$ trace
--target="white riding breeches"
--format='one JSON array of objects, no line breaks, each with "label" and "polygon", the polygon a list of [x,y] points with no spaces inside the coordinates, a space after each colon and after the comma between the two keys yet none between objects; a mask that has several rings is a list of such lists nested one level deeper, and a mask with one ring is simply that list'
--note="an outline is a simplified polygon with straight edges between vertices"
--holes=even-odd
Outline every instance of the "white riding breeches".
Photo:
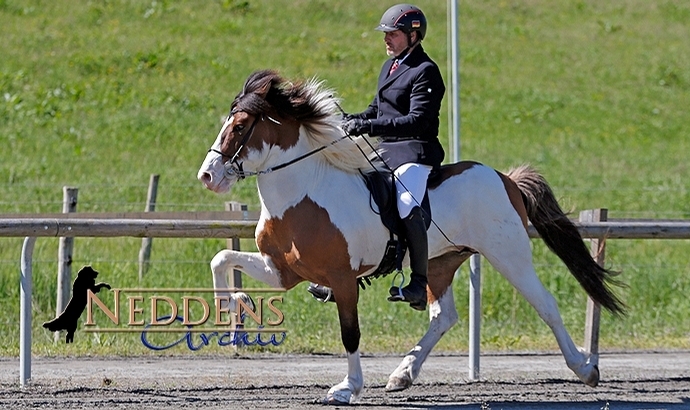
[{"label": "white riding breeches", "polygon": [[427,180],[432,170],[431,166],[413,163],[407,163],[400,166],[394,170],[396,190],[397,194],[397,205],[400,217],[403,218],[407,217],[415,206],[421,206],[427,186]]}]

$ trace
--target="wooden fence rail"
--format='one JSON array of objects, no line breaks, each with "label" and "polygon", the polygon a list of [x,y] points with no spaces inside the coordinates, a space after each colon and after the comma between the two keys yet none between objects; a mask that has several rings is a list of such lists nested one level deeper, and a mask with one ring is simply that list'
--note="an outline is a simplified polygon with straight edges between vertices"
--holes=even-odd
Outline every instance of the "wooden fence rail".
[{"label": "wooden fence rail", "polygon": [[[162,212],[150,213],[141,218],[135,213],[128,214],[124,213],[104,214],[113,216],[102,216],[94,214],[39,214],[34,217],[22,216],[8,218],[7,215],[0,215],[0,237],[151,237],[174,238],[253,238],[257,220],[251,217],[247,220],[234,216],[232,211],[222,212],[192,213],[186,216],[182,212],[168,213]],[[613,219],[605,222],[575,222],[583,238],[632,239],[690,239],[690,220],[664,221],[637,221]],[[527,232],[531,238],[540,238],[535,229],[530,225]],[[215,215],[212,219],[203,218],[206,215]]]},{"label": "wooden fence rail", "polygon": [[[256,213],[226,211],[222,212],[127,213],[93,214],[86,213],[19,215],[0,215],[0,237],[25,237],[22,251],[21,268],[20,325],[20,382],[23,387],[30,378],[31,368],[31,335],[32,259],[34,244],[37,237],[112,237],[215,238],[253,238],[258,217]],[[604,239],[690,239],[690,220],[663,221],[645,220],[611,220],[603,222],[575,222],[584,238]],[[531,225],[528,231],[531,238],[539,237]],[[478,346],[471,346],[470,350],[478,353]],[[470,356],[470,362],[474,360],[478,369],[478,358],[474,359]],[[478,332],[477,328],[469,332]]]}]

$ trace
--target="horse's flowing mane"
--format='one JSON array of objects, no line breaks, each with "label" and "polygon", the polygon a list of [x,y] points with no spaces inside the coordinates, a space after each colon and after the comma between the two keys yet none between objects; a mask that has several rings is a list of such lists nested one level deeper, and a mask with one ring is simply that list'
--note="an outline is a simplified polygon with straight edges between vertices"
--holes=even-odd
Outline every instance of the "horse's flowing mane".
[{"label": "horse's flowing mane", "polygon": [[[279,116],[295,118],[301,125],[300,135],[305,137],[312,150],[329,144],[345,135],[340,127],[339,102],[333,90],[326,88],[323,81],[315,79],[293,83],[285,80],[274,70],[263,70],[252,73],[245,82],[242,92],[238,94],[232,105],[232,111],[244,111],[251,115],[267,114],[273,110]],[[352,137],[338,142],[321,151],[319,155],[331,165],[346,172],[355,172],[370,167],[366,157],[373,151],[362,137]]]}]

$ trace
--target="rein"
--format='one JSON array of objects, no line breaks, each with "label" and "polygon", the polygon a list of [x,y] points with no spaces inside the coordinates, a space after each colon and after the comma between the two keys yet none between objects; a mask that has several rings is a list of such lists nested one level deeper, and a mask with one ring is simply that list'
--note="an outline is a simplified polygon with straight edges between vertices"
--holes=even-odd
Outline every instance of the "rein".
[{"label": "rein", "polygon": [[[235,176],[240,180],[248,176],[255,176],[267,174],[287,167],[319,152],[349,137],[349,135],[345,135],[329,143],[314,149],[291,160],[264,170],[254,171],[244,171],[242,163],[238,162],[237,158],[240,152],[244,147],[253,133],[254,129],[259,117],[257,116],[247,132],[243,137],[238,148],[235,153],[231,156],[219,150],[212,148],[207,152],[213,152],[222,156],[231,158],[226,163],[225,167],[226,171],[226,177],[231,177]],[[282,125],[280,122],[269,116],[262,114],[260,119],[264,120],[264,116],[277,125]]]}]

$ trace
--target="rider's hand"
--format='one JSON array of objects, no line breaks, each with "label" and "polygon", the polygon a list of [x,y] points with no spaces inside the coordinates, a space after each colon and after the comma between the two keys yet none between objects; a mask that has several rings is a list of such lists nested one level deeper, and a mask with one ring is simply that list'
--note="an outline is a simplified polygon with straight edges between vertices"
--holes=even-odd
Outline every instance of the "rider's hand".
[{"label": "rider's hand", "polygon": [[371,121],[357,118],[346,121],[342,126],[342,128],[346,135],[354,136],[358,136],[371,133]]}]

